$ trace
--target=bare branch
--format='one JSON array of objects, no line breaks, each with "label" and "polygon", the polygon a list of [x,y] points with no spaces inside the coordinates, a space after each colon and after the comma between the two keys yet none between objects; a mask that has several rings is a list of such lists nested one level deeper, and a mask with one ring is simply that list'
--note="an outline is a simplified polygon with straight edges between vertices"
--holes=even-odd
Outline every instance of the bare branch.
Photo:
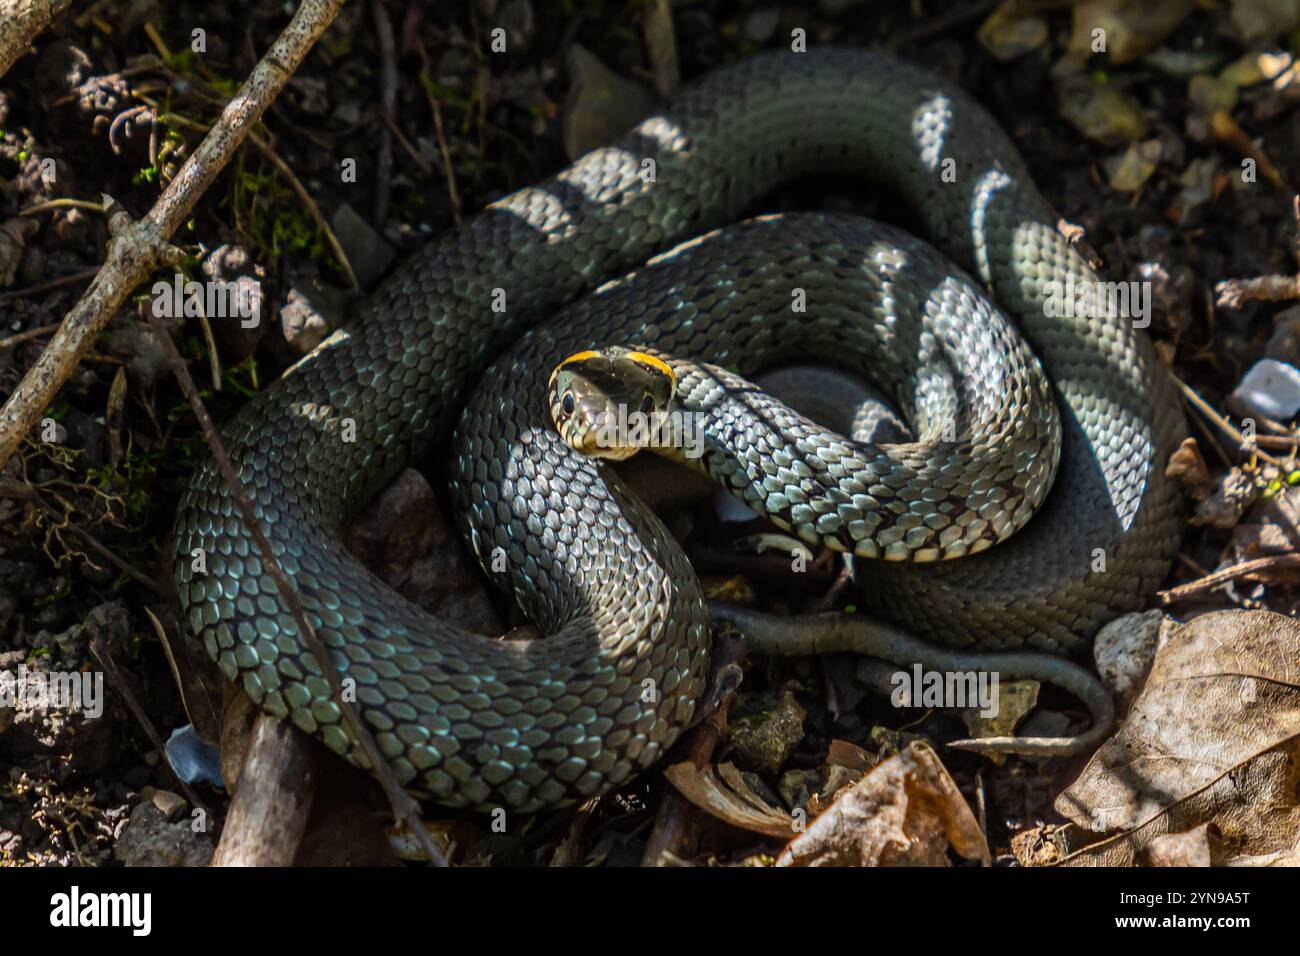
[{"label": "bare branch", "polygon": [[295,15],[224,110],[220,118],[144,218],[133,223],[123,211],[110,219],[110,239],[105,263],[92,284],[65,319],[60,329],[0,411],[0,467],[4,466],[111,317],[140,282],[161,265],[179,262],[180,254],[167,240],[191,213],[199,199],[232,156],[343,5],[344,0],[304,0]]}]

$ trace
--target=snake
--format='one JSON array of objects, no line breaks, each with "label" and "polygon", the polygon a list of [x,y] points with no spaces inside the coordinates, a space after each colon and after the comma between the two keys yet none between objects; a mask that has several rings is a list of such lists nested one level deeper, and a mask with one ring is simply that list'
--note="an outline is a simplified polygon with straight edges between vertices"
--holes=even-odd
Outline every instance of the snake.
[{"label": "snake", "polygon": [[[1142,606],[1166,575],[1180,539],[1179,502],[1163,468],[1186,428],[1170,374],[1132,318],[1048,307],[1059,289],[1099,282],[1089,256],[1070,238],[997,121],[954,84],[883,52],[828,47],[757,55],[710,71],[614,144],[588,153],[549,179],[498,200],[401,262],[353,319],[241,408],[221,431],[228,455],[278,561],[393,774],[411,791],[450,808],[534,812],[590,799],[625,783],[657,761],[693,721],[709,678],[710,606],[679,542],[603,461],[567,444],[556,429],[554,378],[568,356],[595,351],[564,371],[566,387],[598,386],[615,359],[676,378],[676,401],[702,424],[702,464],[733,492],[808,542],[877,559],[859,584],[882,616],[923,644],[948,644],[974,660],[999,651],[1060,661],[1085,649],[1105,621]],[[178,504],[172,559],[184,620],[220,669],[266,713],[291,722],[358,766],[371,769],[213,460],[197,466]],[[472,633],[420,610],[369,573],[341,543],[346,523],[407,464],[422,459],[446,468],[454,517],[486,573],[546,635],[526,641]],[[916,441],[876,446],[842,438],[766,398],[745,377],[783,358],[821,360],[883,377],[882,388],[916,419]],[[744,217],[783,184],[828,175],[870,180],[903,200],[928,242],[839,213]]]}]

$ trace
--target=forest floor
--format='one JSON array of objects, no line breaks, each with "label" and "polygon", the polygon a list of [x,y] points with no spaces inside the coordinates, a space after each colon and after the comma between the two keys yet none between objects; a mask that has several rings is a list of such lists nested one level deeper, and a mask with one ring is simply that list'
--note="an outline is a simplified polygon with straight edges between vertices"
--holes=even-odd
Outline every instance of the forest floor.
[{"label": "forest floor", "polygon": [[[1300,4],[1116,4],[1101,54],[1089,24],[1062,10],[1016,18],[985,2],[681,3],[666,46],[648,2],[495,0],[438,5],[393,0],[346,5],[259,126],[265,147],[247,143],[208,191],[180,235],[189,276],[259,284],[261,325],[175,319],[171,331],[218,424],[346,318],[399,258],[512,190],[540,181],[651,110],[671,85],[763,49],[788,48],[799,29],[808,43],[884,48],[956,81],[985,105],[1012,136],[1042,192],[1099,256],[1104,276],[1150,282],[1150,330],[1162,358],[1204,403],[1187,411],[1206,468],[1191,477],[1201,500],[1166,589],[1263,557],[1278,560],[1175,595],[1171,610],[1184,620],[1215,608],[1295,610],[1293,410],[1252,453],[1227,400],[1261,358],[1300,365],[1300,308],[1287,301],[1216,302],[1223,280],[1296,275],[1295,183],[1300,176]],[[210,781],[181,785],[157,742],[190,723],[211,743],[232,718],[218,675],[181,676],[207,658],[164,649],[188,639],[170,585],[169,538],[177,500],[205,444],[143,313],[151,282],[116,316],[48,412],[56,439],[34,434],[0,475],[0,671],[105,673],[102,714],[0,705],[0,866],[206,862],[230,798]],[[102,195],[143,216],[288,18],[281,4],[102,0],[59,21],[0,81],[0,401],[9,395],[95,273],[108,239]],[[749,662],[718,759],[734,762],[751,792],[789,812],[824,807],[846,747],[872,763],[918,739],[940,744],[966,734],[957,715],[936,710],[899,711],[862,688],[851,656]],[[446,508],[445,462],[436,459],[399,478],[399,489],[359,519],[349,542],[406,595],[439,612],[507,628],[520,620],[508,599],[487,591],[461,541],[437,511]],[[669,784],[658,766],[582,813],[558,812],[504,835],[475,817],[429,810],[458,864],[638,863]],[[732,542],[762,528],[724,526],[699,495],[663,505],[713,593],[793,612],[855,603],[825,555],[798,581],[782,559],[727,568]],[[948,751],[942,761],[981,821],[995,860],[1031,862],[1021,835],[1062,820],[1051,802],[1080,773],[1084,760],[986,760]],[[391,861],[382,833],[383,807],[368,778],[339,765],[330,772],[375,810],[353,827],[321,800],[315,861]],[[805,207],[851,208],[907,226],[909,215],[888,197],[836,182],[784,190],[755,212]],[[701,816],[694,861],[769,861],[781,842]],[[1041,726],[1082,728],[1088,718],[1068,696],[1042,688]],[[320,222],[328,223],[356,278],[356,289]],[[308,204],[272,159],[280,156],[310,197]],[[495,29],[504,29],[505,52],[491,52]],[[212,818],[192,827],[196,799]],[[355,182],[339,173],[347,159],[356,160]]]}]

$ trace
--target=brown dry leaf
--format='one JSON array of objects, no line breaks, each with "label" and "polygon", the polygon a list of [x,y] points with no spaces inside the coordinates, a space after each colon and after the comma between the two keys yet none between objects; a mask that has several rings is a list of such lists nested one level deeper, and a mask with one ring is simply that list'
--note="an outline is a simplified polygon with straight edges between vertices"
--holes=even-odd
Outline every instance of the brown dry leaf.
[{"label": "brown dry leaf", "polygon": [[1271,612],[1230,610],[1203,615],[1186,624],[1172,626],[1125,724],[1093,757],[1079,779],[1057,799],[1055,808],[1087,832],[1121,832],[1074,855],[1065,862],[1075,865],[1124,865],[1146,860],[1157,838],[1214,823],[1232,857],[1267,856],[1292,850],[1300,832],[1300,805],[1296,798],[1297,752],[1300,736],[1300,622]]},{"label": "brown dry leaf", "polygon": [[826,762],[827,767],[839,767],[858,772],[867,772],[880,762],[880,758],[870,753],[854,743],[836,738],[830,741]]},{"label": "brown dry leaf", "polygon": [[1010,844],[1011,850],[1018,864],[1023,867],[1039,867],[1057,864],[1068,854],[1068,847],[1063,828],[1053,825],[1047,825],[1022,831],[1013,836]]},{"label": "brown dry leaf", "polygon": [[988,845],[977,821],[940,760],[928,744],[912,743],[907,749],[877,766],[857,783],[842,790],[833,804],[813,820],[808,829],[790,842],[778,857],[776,866],[948,865],[947,849],[951,845],[961,856],[990,864]]},{"label": "brown dry leaf", "polygon": [[665,776],[689,802],[720,820],[743,829],[775,837],[786,838],[795,829],[793,818],[783,810],[767,804],[750,789],[734,766],[728,763],[701,768],[688,761],[670,766],[664,770]]},{"label": "brown dry leaf", "polygon": [[1214,487],[1214,480],[1210,474],[1195,438],[1190,437],[1185,439],[1178,449],[1172,454],[1166,467],[1166,477],[1178,481],[1181,485],[1194,499],[1199,500],[1208,496]]},{"label": "brown dry leaf", "polygon": [[1138,101],[1132,96],[1115,86],[1099,85],[1090,80],[1063,85],[1059,101],[1059,114],[1088,138],[1105,145],[1123,145],[1143,139],[1148,133],[1149,124]]}]

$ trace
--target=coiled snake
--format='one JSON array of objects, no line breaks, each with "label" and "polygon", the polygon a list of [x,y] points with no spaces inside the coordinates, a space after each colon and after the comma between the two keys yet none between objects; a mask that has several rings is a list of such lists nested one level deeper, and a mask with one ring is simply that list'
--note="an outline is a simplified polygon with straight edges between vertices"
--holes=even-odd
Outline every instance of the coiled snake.
[{"label": "coiled snake", "polygon": [[[964,94],[920,69],[868,51],[830,49],[755,58],[712,72],[614,146],[592,152],[547,182],[499,200],[401,265],[360,316],[248,405],[223,431],[232,459],[286,573],[401,780],[446,805],[531,811],[603,793],[654,762],[689,723],[707,675],[708,616],[696,578],[672,536],[601,464],[573,452],[556,437],[545,393],[550,367],[571,350],[623,343],[749,373],[779,358],[819,358],[877,374],[917,419],[918,443],[881,449],[849,444],[771,406],[729,371],[709,366],[685,398],[721,403],[708,444],[741,442],[717,468],[751,504],[766,505],[808,540],[921,563],[874,562],[862,576],[877,606],[918,635],[980,650],[1030,645],[1064,654],[1080,649],[1108,617],[1139,606],[1166,574],[1180,531],[1163,464],[1183,433],[1180,405],[1149,343],[1124,317],[1048,316],[1053,284],[1096,282],[996,123]],[[365,765],[211,461],[198,469],[179,507],[173,564],[184,611],[210,655],[261,706]],[[418,610],[367,573],[339,543],[344,522],[402,466],[445,442],[460,415],[449,463],[456,514],[486,570],[550,636],[538,641],[503,641],[463,632]],[[922,243],[842,215],[777,217],[716,232],[581,301],[521,340],[565,304],[679,242],[732,222],[781,182],[829,173],[870,177],[896,192],[913,208],[929,239],[986,285],[1033,345],[1055,388],[1063,450],[1055,483],[1037,515],[1008,540],[975,554],[1025,521],[1054,467],[1055,416],[1031,409],[1043,389],[1033,357],[1003,334],[995,313]],[[806,312],[792,312],[793,289],[805,293]],[[194,550],[207,554],[206,572],[194,571]]]}]

